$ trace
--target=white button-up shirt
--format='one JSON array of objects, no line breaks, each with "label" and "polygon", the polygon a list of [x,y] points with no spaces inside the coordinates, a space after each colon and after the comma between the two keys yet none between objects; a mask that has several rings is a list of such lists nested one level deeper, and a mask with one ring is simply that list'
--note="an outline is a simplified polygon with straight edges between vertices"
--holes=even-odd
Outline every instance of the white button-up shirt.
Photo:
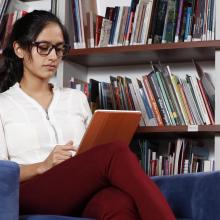
[{"label": "white button-up shirt", "polygon": [[91,112],[85,95],[81,91],[66,88],[66,89],[53,88],[53,99],[47,111],[36,101],[25,93],[20,87],[18,83],[17,83],[5,92],[0,94],[0,159],[7,160],[11,160],[16,162],[19,164],[30,164],[43,161],[46,158],[56,145],[61,144],[66,144],[68,141],[73,140],[75,146],[79,146],[81,140],[87,126],[91,118]]}]

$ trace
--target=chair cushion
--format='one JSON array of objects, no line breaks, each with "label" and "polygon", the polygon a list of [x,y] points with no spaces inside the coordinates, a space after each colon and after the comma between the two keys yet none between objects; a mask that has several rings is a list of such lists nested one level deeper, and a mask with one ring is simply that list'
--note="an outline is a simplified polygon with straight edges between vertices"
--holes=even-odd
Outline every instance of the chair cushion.
[{"label": "chair cushion", "polygon": [[220,220],[220,184],[216,184],[220,182],[220,171],[214,171],[216,172],[198,173],[170,176],[154,177],[153,179],[159,187],[161,191],[165,196],[170,206],[174,212],[176,217],[185,219],[213,220]]},{"label": "chair cushion", "polygon": [[6,161],[0,160],[0,219],[11,220],[17,219],[18,217],[19,210],[18,205],[18,198],[19,192],[18,187],[19,181],[18,183],[19,177],[19,166],[15,163],[10,161]]},{"label": "chair cushion", "polygon": [[193,219],[185,218],[178,218],[175,220],[191,220]]},{"label": "chair cushion", "polygon": [[20,216],[19,220],[93,220],[88,218],[70,217],[66,216],[48,215],[26,215],[24,216]]}]

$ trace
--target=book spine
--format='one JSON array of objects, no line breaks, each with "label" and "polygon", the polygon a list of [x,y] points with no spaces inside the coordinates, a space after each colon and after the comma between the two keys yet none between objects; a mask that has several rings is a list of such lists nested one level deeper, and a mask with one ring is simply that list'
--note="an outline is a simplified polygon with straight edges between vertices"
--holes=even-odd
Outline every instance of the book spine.
[{"label": "book spine", "polygon": [[178,14],[177,22],[176,29],[175,38],[175,42],[179,42],[180,27],[182,15],[183,8],[183,4],[184,0],[180,0]]},{"label": "book spine", "polygon": [[161,115],[163,120],[164,125],[170,125],[170,120],[166,111],[164,103],[161,97],[161,95],[158,88],[159,88],[159,86],[157,82],[154,78],[151,72],[149,75],[148,73],[148,77],[147,75],[150,85],[150,86],[153,92],[155,99],[157,103],[157,105],[160,110]]},{"label": "book spine", "polygon": [[170,70],[169,71],[169,66],[166,66],[163,70],[164,79],[168,88],[170,96],[171,96],[171,100],[172,100],[175,111],[177,114],[177,124],[184,125],[185,123],[182,112],[180,106],[179,101],[178,103],[177,95],[173,86],[170,76],[169,72]]},{"label": "book spine", "polygon": [[194,94],[191,92],[193,92],[190,85],[187,81],[186,79],[186,84],[184,81],[184,90],[185,90],[187,95],[186,97],[188,101],[193,118],[195,124],[199,125],[203,124],[203,121],[200,115],[198,108],[196,104],[196,102],[194,98]]},{"label": "book spine", "polygon": [[118,87],[116,78],[112,76],[110,76],[110,80],[112,87],[116,103],[116,109],[118,110],[122,109],[121,106],[122,106],[121,103],[119,91],[119,88]]},{"label": "book spine", "polygon": [[192,85],[194,89],[194,90],[197,100],[199,107],[199,111],[200,109],[203,119],[204,123],[208,125],[210,125],[210,122],[206,108],[202,97],[201,92],[199,88],[197,80],[195,76],[193,75],[191,78]]},{"label": "book spine", "polygon": [[215,124],[214,119],[214,115],[211,109],[211,107],[207,97],[204,90],[203,86],[201,82],[201,80],[197,79],[198,84],[202,95],[203,101],[204,99],[205,106],[207,110],[208,114],[211,124]]},{"label": "book spine", "polygon": [[184,104],[182,98],[182,97],[179,90],[178,85],[178,80],[176,76],[172,74],[170,77],[171,77],[171,80],[174,88],[177,95],[178,103],[179,101],[180,106],[184,119],[186,125],[190,124],[189,123],[189,119],[188,119]]},{"label": "book spine", "polygon": [[192,11],[192,7],[188,7],[187,10],[186,20],[186,24],[184,36],[184,40],[185,42],[190,41],[191,41],[190,30],[191,25]]},{"label": "book spine", "polygon": [[121,45],[122,47],[123,43],[123,40],[125,29],[127,19],[128,13],[130,9],[130,7],[124,7],[122,18],[121,25],[120,24],[120,29],[118,41],[118,46]]},{"label": "book spine", "polygon": [[95,34],[95,47],[98,47],[99,44],[101,31],[103,18],[102,16],[97,15],[96,18],[96,27],[95,31],[96,29]]},{"label": "book spine", "polygon": [[147,92],[151,103],[152,108],[154,112],[154,114],[156,117],[157,122],[159,126],[163,126],[164,125],[159,111],[157,104],[152,91],[149,83],[148,78],[147,76],[143,76],[143,81]]},{"label": "book spine", "polygon": [[115,29],[115,33],[113,37],[113,45],[117,45],[118,44],[118,40],[120,28],[121,21],[122,19],[123,7],[119,7],[118,17]]},{"label": "book spine", "polygon": [[189,124],[193,124],[193,120],[191,112],[189,107],[188,102],[186,98],[186,95],[184,91],[183,86],[181,82],[181,79],[179,85],[178,83],[180,93],[182,97],[182,98],[186,111],[189,121]]},{"label": "book spine", "polygon": [[112,25],[112,21],[108,19],[104,18],[103,17],[101,31],[100,36],[100,38],[99,42],[98,47],[107,47],[108,45],[110,34],[111,27]]},{"label": "book spine", "polygon": [[174,119],[175,116],[176,118],[176,116],[171,108],[171,106],[168,99],[167,94],[165,91],[164,85],[163,85],[160,72],[157,69],[155,73],[155,74],[161,90],[162,96],[163,99],[165,104],[168,111],[169,117],[170,115],[171,123],[172,125],[176,125],[176,123]]},{"label": "book spine", "polygon": [[142,98],[139,91],[139,88],[136,77],[135,79],[132,79],[132,83],[134,86],[135,91],[138,101],[138,102],[140,106],[143,118],[146,126],[152,126],[149,120],[148,115],[145,108]]},{"label": "book spine", "polygon": [[204,124],[204,120],[201,112],[200,106],[199,106],[197,98],[192,84],[191,76],[187,75],[186,78],[187,82],[191,92],[193,100],[195,104],[197,115],[198,119],[199,117],[200,124]]},{"label": "book spine", "polygon": [[80,23],[81,35],[82,39],[81,44],[81,48],[86,48],[85,38],[84,25],[83,17],[82,6],[82,2],[83,1],[79,0],[79,17]]},{"label": "book spine", "polygon": [[143,79],[141,76],[140,79],[136,79],[138,80],[139,90],[141,94],[141,96],[143,100],[146,110],[148,114],[148,117],[150,121],[151,125],[156,126],[158,125],[157,121],[155,117],[154,113],[152,109],[151,103],[149,99],[148,95],[145,88],[143,84]]},{"label": "book spine", "polygon": [[175,28],[176,14],[176,8],[177,4],[175,0],[169,0],[168,2],[168,6],[165,21],[164,26],[162,39],[162,43],[174,42],[174,34]]},{"label": "book spine", "polygon": [[120,7],[116,6],[114,12],[114,17],[113,19],[111,28],[110,33],[109,41],[109,45],[112,45],[114,41],[114,37],[116,29],[116,27],[118,20],[119,13]]},{"label": "book spine", "polygon": [[[129,81],[128,85],[130,89],[131,95],[134,103],[135,109],[135,110],[140,111],[141,111],[141,110],[137,97],[134,87],[130,78]],[[143,120],[143,115],[142,115],[140,123],[140,126],[145,126],[144,119]]]},{"label": "book spine", "polygon": [[153,43],[161,43],[162,41],[163,30],[165,19],[167,9],[168,1],[169,0],[161,0],[159,6],[157,13],[158,13],[157,16],[157,23],[155,29],[153,41]]}]

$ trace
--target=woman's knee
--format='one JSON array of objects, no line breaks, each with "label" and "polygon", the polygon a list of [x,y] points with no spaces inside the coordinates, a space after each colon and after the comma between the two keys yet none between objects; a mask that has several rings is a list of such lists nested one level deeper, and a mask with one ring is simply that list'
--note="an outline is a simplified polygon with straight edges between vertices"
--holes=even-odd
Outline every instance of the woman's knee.
[{"label": "woman's knee", "polygon": [[125,151],[130,151],[130,149],[129,145],[128,145],[125,143],[121,141],[114,141],[116,142],[111,142],[104,145],[106,146],[104,146],[107,151],[114,152],[118,152],[116,153],[120,152]]},{"label": "woman's knee", "polygon": [[83,213],[83,216],[86,217],[96,218],[98,220],[104,220],[117,219],[124,220],[122,219],[131,220],[138,220],[139,218],[137,213],[135,204],[132,198],[127,194],[118,189],[113,187],[109,187],[109,188],[104,189],[97,193],[88,203]]}]

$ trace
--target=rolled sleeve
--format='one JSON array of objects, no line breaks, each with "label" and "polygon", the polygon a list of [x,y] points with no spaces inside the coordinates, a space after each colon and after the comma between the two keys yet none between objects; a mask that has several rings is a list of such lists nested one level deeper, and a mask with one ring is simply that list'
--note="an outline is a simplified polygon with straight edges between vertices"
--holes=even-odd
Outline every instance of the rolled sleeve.
[{"label": "rolled sleeve", "polygon": [[6,143],[4,130],[3,123],[1,115],[0,116],[0,160],[7,160],[9,159],[8,154],[7,146]]},{"label": "rolled sleeve", "polygon": [[91,119],[92,115],[91,110],[86,96],[83,92],[82,94],[82,100],[81,98],[82,102],[82,109],[85,120],[84,122],[86,127],[87,127]]}]

